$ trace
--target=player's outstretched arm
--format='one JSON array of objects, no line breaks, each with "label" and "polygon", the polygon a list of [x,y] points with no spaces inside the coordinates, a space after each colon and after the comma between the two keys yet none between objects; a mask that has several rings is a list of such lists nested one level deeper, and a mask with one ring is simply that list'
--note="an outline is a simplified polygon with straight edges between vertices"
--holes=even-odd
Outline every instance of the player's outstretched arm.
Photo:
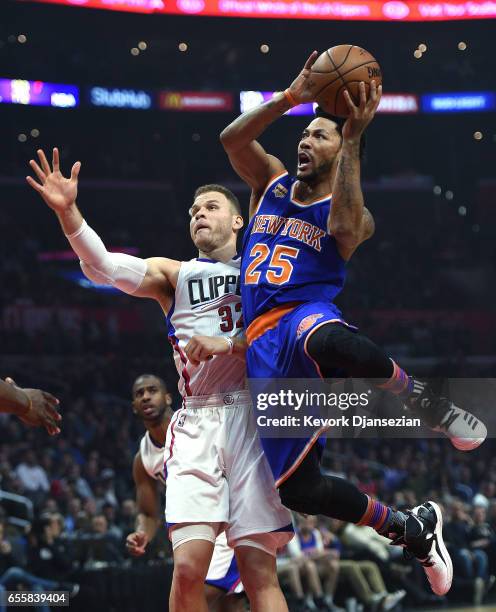
[{"label": "player's outstretched arm", "polygon": [[372,234],[374,229],[372,215],[364,208],[364,200],[360,182],[360,139],[367,126],[372,120],[379,104],[382,92],[382,86],[376,87],[376,83],[372,80],[369,100],[366,96],[365,84],[360,82],[360,104],[356,107],[347,91],[343,92],[350,111],[342,131],[343,141],[334,182],[332,204],[328,220],[328,230],[336,239],[340,254],[345,260],[349,259],[358,246]]},{"label": "player's outstretched arm", "polygon": [[40,163],[30,159],[30,165],[39,181],[30,176],[26,177],[28,184],[39,193],[45,202],[56,214],[63,230],[73,249],[80,259],[82,270],[89,279],[97,283],[112,285],[125,292],[140,297],[152,297],[163,303],[170,297],[174,289],[180,265],[177,261],[165,258],[153,258],[146,260],[126,254],[109,252],[98,235],[84,220],[77,206],[78,178],[81,166],[79,161],[74,164],[69,178],[64,177],[60,171],[59,150],[54,147],[51,167],[42,149],[37,151]]},{"label": "player's outstretched arm", "polygon": [[159,501],[156,481],[148,475],[143,465],[140,453],[139,451],[135,456],[133,464],[133,478],[135,483],[138,512],[135,531],[127,536],[126,541],[126,547],[129,553],[134,556],[140,556],[144,554],[148,544],[154,537],[158,529],[160,520]]},{"label": "player's outstretched arm", "polygon": [[61,433],[57,423],[62,419],[56,408],[59,403],[58,399],[46,392],[36,389],[23,389],[17,386],[12,379],[7,378],[6,381],[0,380],[0,412],[13,414],[20,418],[25,424],[35,427],[45,427],[48,433],[51,435]]},{"label": "player's outstretched arm", "polygon": [[311,87],[310,69],[319,54],[315,51],[311,54],[302,70],[290,86],[283,92],[276,93],[271,100],[241,115],[223,130],[220,139],[236,172],[252,189],[255,194],[260,194],[265,188],[271,178],[285,170],[284,166],[281,161],[266,152],[257,140],[270,124],[282,116],[293,106],[313,100],[314,94]]}]

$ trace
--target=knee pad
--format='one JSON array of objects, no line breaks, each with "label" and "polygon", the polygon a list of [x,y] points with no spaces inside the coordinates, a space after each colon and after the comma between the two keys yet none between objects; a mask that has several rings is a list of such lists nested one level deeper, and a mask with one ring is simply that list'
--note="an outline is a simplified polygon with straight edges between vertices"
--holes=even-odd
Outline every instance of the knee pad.
[{"label": "knee pad", "polygon": [[214,544],[217,536],[220,531],[221,523],[193,523],[189,524],[182,524],[175,526],[170,529],[170,537],[173,550],[174,550],[183,544],[192,540],[205,540]]}]

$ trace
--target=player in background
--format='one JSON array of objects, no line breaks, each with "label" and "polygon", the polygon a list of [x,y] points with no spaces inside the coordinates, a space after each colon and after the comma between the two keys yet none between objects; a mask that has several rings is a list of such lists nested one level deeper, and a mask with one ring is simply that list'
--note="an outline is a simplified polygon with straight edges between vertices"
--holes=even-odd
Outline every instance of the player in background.
[{"label": "player in background", "polygon": [[60,433],[60,429],[58,425],[62,418],[55,407],[59,405],[59,400],[49,393],[38,389],[19,388],[11,378],[7,378],[6,381],[0,380],[0,412],[12,414],[16,416],[25,424],[32,427],[44,427],[51,436]]},{"label": "player in background", "polygon": [[[58,149],[53,148],[52,169],[43,151],[38,149],[40,165],[31,159],[30,164],[39,181],[27,176],[28,183],[54,211],[69,242],[80,259],[83,272],[92,281],[113,286],[133,296],[156,299],[165,314],[179,377],[179,389],[183,397],[183,407],[173,415],[166,442],[166,516],[174,553],[174,569],[170,600],[170,612],[203,612],[207,610],[203,584],[208,571],[217,535],[225,529],[229,545],[234,547],[241,577],[253,612],[287,612],[287,606],[277,580],[275,561],[276,551],[293,537],[290,514],[282,505],[258,437],[249,393],[245,388],[245,364],[235,356],[245,354],[246,342],[235,335],[240,326],[239,259],[236,255],[237,234],[243,224],[238,201],[230,191],[219,185],[208,185],[197,189],[190,213],[190,234],[200,256],[188,262],[159,257],[143,259],[125,254],[108,252],[99,236],[87,225],[76,204],[80,161],[72,166],[70,179],[60,173]],[[257,513],[250,508],[255,498]]]},{"label": "player in background", "polygon": [[[265,379],[333,377],[344,372],[349,376],[370,379],[381,388],[398,395],[433,428],[444,432],[456,447],[465,450],[478,447],[488,432],[476,418],[435,394],[429,386],[409,376],[377,346],[346,323],[333,301],[343,287],[347,262],[361,243],[374,233],[373,217],[365,207],[360,184],[360,150],[363,133],[374,116],[383,90],[372,81],[368,100],[364,83],[359,83],[360,99],[356,106],[346,90],[344,94],[350,111],[349,117],[343,122],[326,115],[316,117],[304,130],[298,144],[298,164],[296,177],[291,177],[280,160],[266,152],[257,140],[267,127],[295,105],[314,100],[316,92],[312,90],[311,67],[319,54],[313,51],[301,72],[285,92],[275,94],[272,100],[240,116],[221,133],[221,141],[235,170],[251,188],[250,223],[244,238],[241,270],[243,314],[249,348],[246,356],[248,377]],[[272,469],[283,503],[293,510],[307,514],[322,514],[353,523],[371,526],[419,559],[436,594],[443,595],[449,590],[452,580],[452,564],[442,538],[442,518],[439,507],[433,502],[426,502],[406,513],[398,512],[370,498],[344,479],[323,475],[319,468],[324,442],[320,436],[322,428],[309,439],[262,438],[262,443]]]},{"label": "player in background", "polygon": [[[133,412],[144,424],[146,431],[140,442],[140,447],[133,460],[133,478],[135,482],[138,513],[135,532],[129,534],[126,540],[126,547],[131,555],[138,557],[144,554],[147,546],[154,538],[162,520],[159,497],[159,482],[165,485],[164,462],[165,443],[167,431],[172,415],[172,398],[163,380],[155,375],[143,374],[136,378],[132,388],[132,400]],[[235,612],[243,610],[243,602],[236,597],[222,597],[231,594],[243,592],[238,572],[233,549],[228,547],[225,534],[220,534],[217,538],[212,559],[205,582],[205,594],[209,610],[219,612]]]}]

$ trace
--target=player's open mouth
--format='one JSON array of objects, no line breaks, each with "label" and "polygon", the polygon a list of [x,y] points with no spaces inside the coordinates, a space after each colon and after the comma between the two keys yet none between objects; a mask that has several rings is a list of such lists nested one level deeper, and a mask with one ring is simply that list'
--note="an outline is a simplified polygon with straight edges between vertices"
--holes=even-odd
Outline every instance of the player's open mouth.
[{"label": "player's open mouth", "polygon": [[145,416],[149,416],[155,413],[155,408],[152,406],[147,406],[143,408],[143,413]]},{"label": "player's open mouth", "polygon": [[208,225],[204,224],[199,224],[195,229],[195,236],[200,230],[205,229],[210,229]]},{"label": "player's open mouth", "polygon": [[299,152],[298,157],[298,169],[303,170],[310,164],[312,160],[310,156],[310,155],[305,152]]}]

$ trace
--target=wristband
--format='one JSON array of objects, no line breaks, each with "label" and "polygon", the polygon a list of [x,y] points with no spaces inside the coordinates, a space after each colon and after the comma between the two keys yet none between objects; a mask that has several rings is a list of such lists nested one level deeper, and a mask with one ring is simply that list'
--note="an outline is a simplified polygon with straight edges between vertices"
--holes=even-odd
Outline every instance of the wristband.
[{"label": "wristband", "polygon": [[290,92],[289,89],[285,89],[283,93],[287,101],[290,103],[291,107],[294,107],[298,105],[298,103],[294,98]]},{"label": "wristband", "polygon": [[233,354],[234,346],[234,344],[231,338],[223,336],[224,340],[228,343],[229,347],[228,353],[226,353],[230,355]]}]

